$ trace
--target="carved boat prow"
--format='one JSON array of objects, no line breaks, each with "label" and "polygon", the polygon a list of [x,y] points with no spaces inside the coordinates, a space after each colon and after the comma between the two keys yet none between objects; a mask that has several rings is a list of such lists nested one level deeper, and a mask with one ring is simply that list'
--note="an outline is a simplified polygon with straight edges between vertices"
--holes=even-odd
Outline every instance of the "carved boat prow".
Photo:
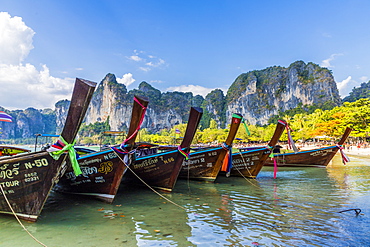
[{"label": "carved boat prow", "polygon": [[225,141],[221,146],[209,148],[190,153],[190,157],[188,161],[183,162],[179,177],[185,179],[200,180],[204,181],[213,182],[217,177],[221,169],[225,155],[232,152],[232,143],[235,137],[243,118],[240,114],[233,114],[231,121],[230,129],[227,137]]},{"label": "carved boat prow", "polygon": [[102,150],[81,155],[78,160],[83,173],[79,176],[75,176],[72,169],[68,169],[65,175],[60,180],[56,188],[59,192],[93,197],[108,203],[112,203],[119,188],[122,178],[127,170],[127,168],[131,163],[132,158],[130,152],[133,147],[141,124],[143,120],[148,103],[148,99],[144,97],[135,96],[132,111],[130,124],[126,139],[124,143],[125,154],[124,152],[121,157],[117,154],[122,151],[117,147],[113,147]]},{"label": "carved boat prow", "polygon": [[242,151],[238,153],[232,153],[232,166],[230,170],[230,176],[237,176],[249,178],[256,178],[265,163],[272,151],[274,147],[277,143],[283,132],[285,127],[284,122],[278,120],[274,133],[267,146],[258,147],[254,149]]},{"label": "carved boat prow", "polygon": [[[46,151],[39,151],[25,154],[21,154],[11,157],[6,157],[0,158],[0,184],[2,190],[0,196],[0,213],[12,214],[12,209],[19,218],[34,222],[39,216],[51,190],[57,182],[62,174],[62,167],[67,156],[63,154],[56,160]],[[77,78],[75,84],[69,109],[65,124],[61,135],[64,140],[64,144],[73,144],[75,137],[84,118],[92,96],[96,86],[96,83]]]},{"label": "carved boat prow", "polygon": [[147,185],[164,191],[172,191],[176,182],[185,157],[189,152],[191,143],[197,130],[203,112],[202,108],[192,107],[190,111],[188,123],[182,143],[178,147],[178,149],[155,154],[138,157],[135,162],[131,167],[132,171],[127,175],[131,175],[128,179],[139,179]]},{"label": "carved boat prow", "polygon": [[[345,142],[353,129],[347,127],[341,138],[337,144],[335,145],[319,148],[309,150],[305,150],[297,152],[285,153],[280,153],[274,154],[274,158],[277,166],[281,167],[285,166],[290,167],[326,167],[330,163],[334,156],[342,147],[341,147]],[[268,160],[265,165],[268,166],[273,166],[275,161]],[[343,160],[346,157],[342,157]]]}]

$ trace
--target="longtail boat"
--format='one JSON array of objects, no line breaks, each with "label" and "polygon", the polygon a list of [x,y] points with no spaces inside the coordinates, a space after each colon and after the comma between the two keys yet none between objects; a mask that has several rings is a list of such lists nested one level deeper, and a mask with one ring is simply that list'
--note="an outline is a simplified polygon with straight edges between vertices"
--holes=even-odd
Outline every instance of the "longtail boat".
[{"label": "longtail boat", "polygon": [[112,148],[109,148],[94,152],[88,153],[79,157],[78,160],[82,173],[77,177],[71,169],[68,169],[56,187],[56,190],[59,192],[90,196],[104,201],[108,203],[112,203],[120,185],[122,178],[131,162],[133,153],[132,151],[138,131],[143,120],[148,103],[148,99],[145,97],[141,97],[135,96],[133,106],[129,130],[127,134],[127,138],[121,147],[117,147],[123,155],[125,157],[120,158]]},{"label": "longtail boat", "polygon": [[339,142],[335,145],[314,149],[296,152],[286,153],[278,153],[274,154],[274,159],[274,160],[270,160],[270,159],[266,162],[265,166],[274,166],[274,161],[275,160],[275,164],[279,167],[284,167],[282,166],[291,167],[326,167],[330,162],[338,151],[339,149],[342,156],[342,160],[344,164],[349,161],[348,157],[344,154],[342,146],[348,137],[352,130],[352,129],[347,127]]},{"label": "longtail boat", "polygon": [[239,126],[243,119],[243,117],[239,114],[233,114],[232,118],[229,132],[225,142],[220,146],[192,152],[190,154],[189,160],[183,162],[181,171],[180,172],[179,178],[183,178],[195,180],[199,180],[212,182],[216,179],[223,164],[224,159],[226,154],[232,152],[232,143],[238,130]]},{"label": "longtail boat", "polygon": [[[134,179],[139,180],[149,186],[165,191],[172,191],[177,180],[182,164],[184,158],[188,158],[191,143],[198,127],[203,112],[202,108],[192,107],[190,113],[187,126],[184,137],[181,144],[177,148],[176,150],[166,151],[159,153],[137,157],[135,163],[130,167],[130,171],[124,179],[130,180]],[[120,155],[122,154],[118,153],[116,154]]]},{"label": "longtail boat", "polygon": [[19,218],[30,221],[35,222],[39,216],[51,190],[62,175],[65,164],[66,155],[65,151],[68,151],[70,159],[77,159],[73,147],[76,135],[83,120],[95,88],[96,83],[77,78],[75,84],[69,109],[65,124],[58,143],[63,147],[56,152],[51,150],[27,153],[9,157],[0,157],[0,212],[7,214],[15,214]]},{"label": "longtail boat", "polygon": [[19,147],[3,145],[0,145],[0,157],[3,156],[11,156],[23,153],[27,153],[31,152],[31,150]]},{"label": "longtail boat", "polygon": [[260,147],[250,150],[241,151],[237,153],[233,153],[231,157],[226,156],[224,161],[224,165],[222,168],[221,173],[225,172],[227,176],[237,176],[249,178],[256,178],[272,151],[274,147],[277,143],[284,130],[285,126],[283,122],[279,121],[277,124],[275,131],[272,137],[267,146]]}]

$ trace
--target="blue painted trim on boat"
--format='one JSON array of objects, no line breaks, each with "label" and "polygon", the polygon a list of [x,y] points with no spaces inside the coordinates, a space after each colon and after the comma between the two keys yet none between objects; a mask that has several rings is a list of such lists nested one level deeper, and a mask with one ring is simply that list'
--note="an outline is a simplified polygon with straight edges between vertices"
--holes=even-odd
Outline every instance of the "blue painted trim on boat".
[{"label": "blue painted trim on boat", "polygon": [[218,150],[223,148],[221,147],[215,147],[217,148],[208,149],[200,151],[198,151],[190,153],[190,156],[195,155],[206,152]]},{"label": "blue painted trim on boat", "polygon": [[99,151],[92,153],[84,155],[79,157],[78,160],[79,160],[92,157],[103,154],[111,152],[113,152],[113,150],[111,149],[106,149],[108,150]]},{"label": "blue painted trim on boat", "polygon": [[338,146],[330,146],[328,147],[322,148],[309,150],[297,152],[295,154],[294,152],[290,153],[276,154],[273,155],[275,156],[283,156],[292,155],[304,153],[309,153],[323,150],[335,148]]},{"label": "blue painted trim on boat", "polygon": [[268,150],[270,150],[266,147],[263,148],[255,149],[247,151],[245,151],[238,153],[234,153],[231,155],[236,155],[249,153],[259,151]]},{"label": "blue painted trim on boat", "polygon": [[139,157],[135,160],[138,160],[144,159],[160,156],[164,156],[162,155],[173,153],[178,152],[178,150],[174,150],[172,151],[164,152],[151,155],[150,155]]}]

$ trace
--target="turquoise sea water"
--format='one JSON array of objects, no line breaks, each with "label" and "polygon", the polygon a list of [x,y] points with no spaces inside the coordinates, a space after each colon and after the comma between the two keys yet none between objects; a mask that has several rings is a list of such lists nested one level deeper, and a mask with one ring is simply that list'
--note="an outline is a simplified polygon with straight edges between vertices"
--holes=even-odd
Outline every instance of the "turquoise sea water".
[{"label": "turquoise sea water", "polygon": [[[280,168],[277,174],[277,179],[273,179],[273,168],[264,167],[256,180],[246,180],[242,178],[218,178],[215,183],[208,183],[182,180],[178,181],[173,192],[161,194],[178,205],[170,203],[147,188],[126,185],[122,186],[116,199],[111,205],[91,199],[52,193],[49,198],[38,221],[34,223],[23,222],[28,231],[46,246],[202,246],[370,246],[370,158],[351,157],[351,161],[347,166],[343,166],[338,155],[330,168]],[[41,246],[26,233],[13,216],[0,215],[0,246]],[[361,213],[357,216],[354,210],[338,213],[349,209],[361,209]]]}]

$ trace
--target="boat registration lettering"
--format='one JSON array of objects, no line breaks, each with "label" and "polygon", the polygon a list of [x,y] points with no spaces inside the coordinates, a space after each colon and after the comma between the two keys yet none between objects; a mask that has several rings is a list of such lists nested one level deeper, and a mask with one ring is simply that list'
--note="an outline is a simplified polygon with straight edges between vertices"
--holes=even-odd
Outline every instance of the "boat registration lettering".
[{"label": "boat registration lettering", "polygon": [[45,158],[41,158],[43,159],[37,159],[33,161],[35,162],[26,162],[24,163],[26,168],[27,169],[31,169],[35,167],[39,168],[41,167],[48,166],[48,164],[49,164],[47,159]]},{"label": "boat registration lettering", "polygon": [[[90,175],[98,173],[98,168],[94,166],[95,167],[80,167],[82,174],[78,175],[78,177],[82,177],[89,178],[89,174]],[[66,178],[70,180],[75,180],[77,177],[73,171],[65,173]]]},{"label": "boat registration lettering", "polygon": [[150,159],[145,159],[142,163],[136,164],[135,163],[133,168],[136,169],[140,169],[154,164],[158,163],[158,159],[157,158],[154,158]]},{"label": "boat registration lettering", "polygon": [[19,174],[19,163],[14,163],[16,164],[12,164],[12,166],[9,164],[5,164],[1,166],[0,167],[0,178],[3,179],[13,179],[13,176],[15,176]]},{"label": "boat registration lettering", "polygon": [[117,157],[117,155],[113,152],[111,152],[106,155],[104,155],[104,159],[107,160],[113,159]]},{"label": "boat registration lettering", "polygon": [[210,152],[209,151],[208,156],[216,156],[217,154],[217,152],[215,151],[214,152]]},{"label": "boat registration lettering", "polygon": [[312,156],[323,156],[327,155],[327,154],[332,152],[332,150],[319,150],[321,151],[316,151],[310,154]]},{"label": "boat registration lettering", "polygon": [[106,182],[103,176],[98,176],[100,177],[95,177],[95,183],[105,183]]},{"label": "boat registration lettering", "polygon": [[254,166],[254,162],[252,161],[248,158],[249,159],[233,159],[232,162],[232,166],[235,167],[239,168],[246,167],[249,169],[250,168],[253,166]]},{"label": "boat registration lettering", "polygon": [[31,182],[40,180],[38,176],[37,172],[31,172],[33,173],[29,173],[25,174],[25,178],[24,181],[27,182]]},{"label": "boat registration lettering", "polygon": [[176,160],[172,157],[168,157],[170,158],[163,160],[164,164],[167,164],[171,162],[174,162]]}]

